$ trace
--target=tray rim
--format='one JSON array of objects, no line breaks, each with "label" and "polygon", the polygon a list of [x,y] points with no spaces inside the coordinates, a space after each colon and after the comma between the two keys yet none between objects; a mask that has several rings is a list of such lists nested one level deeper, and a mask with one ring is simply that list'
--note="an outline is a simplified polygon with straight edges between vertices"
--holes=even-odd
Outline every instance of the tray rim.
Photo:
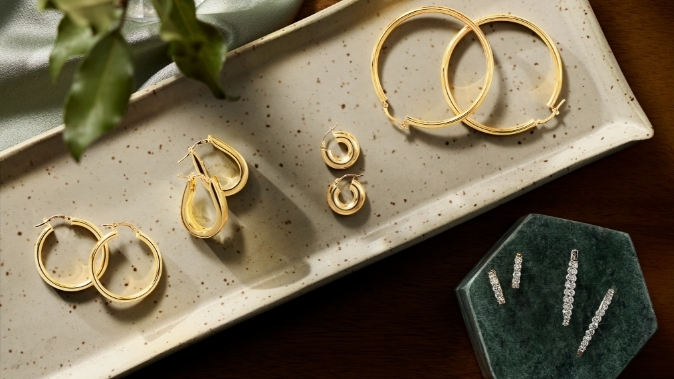
[{"label": "tray rim", "polygon": [[[567,173],[639,141],[653,137],[653,128],[636,98],[631,104],[632,110],[642,124],[630,124],[634,128],[643,131],[638,138],[623,140],[609,148],[604,147],[599,151],[588,153],[589,157],[563,166],[541,180],[526,184],[513,191],[508,195],[472,211],[467,211],[453,220],[429,227],[426,231],[395,246],[391,244],[382,251],[310,283],[295,291],[278,297],[274,300],[259,307],[253,311],[243,314],[202,333],[198,333],[150,357],[133,360],[126,360],[124,365],[120,365],[113,376],[117,377],[125,375],[209,336],[312,290],[395,253],[488,211],[497,206]],[[361,0],[344,0],[319,12],[268,35],[251,42],[228,53],[227,59],[254,49],[260,45],[277,39],[337,13]],[[617,82],[626,92],[631,93],[629,86],[612,53],[593,11],[589,15],[595,19],[592,32],[601,37],[598,43],[601,52],[606,53],[606,59],[611,69],[611,73],[621,79]],[[65,125],[61,125],[0,152],[0,162],[16,155],[63,132]],[[179,74],[133,94],[129,102],[130,106],[148,97],[155,91],[171,85],[180,80],[187,80],[184,76]],[[55,374],[54,378],[69,377],[92,365],[84,362]],[[592,10],[588,0],[575,0],[575,3],[586,9]],[[418,212],[433,204],[419,207]],[[376,227],[373,233],[377,232]]]}]

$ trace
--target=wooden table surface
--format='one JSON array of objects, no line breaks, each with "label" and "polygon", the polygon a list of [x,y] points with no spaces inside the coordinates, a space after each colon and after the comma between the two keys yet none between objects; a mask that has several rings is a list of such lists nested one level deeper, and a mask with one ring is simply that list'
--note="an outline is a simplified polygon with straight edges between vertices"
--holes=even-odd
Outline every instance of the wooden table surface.
[{"label": "wooden table surface", "polygon": [[[579,221],[628,232],[636,247],[659,324],[659,330],[623,373],[620,378],[673,378],[674,372],[674,127],[670,118],[674,117],[674,108],[671,98],[674,94],[674,26],[674,0],[591,0],[591,4],[618,62],[633,91],[655,129],[654,137],[571,173],[435,237],[191,346],[132,374],[131,378],[293,378],[316,377],[361,378],[480,378],[481,374],[454,293],[454,288],[506,230],[524,214],[537,213]],[[306,0],[298,18],[303,18],[339,0]]]}]

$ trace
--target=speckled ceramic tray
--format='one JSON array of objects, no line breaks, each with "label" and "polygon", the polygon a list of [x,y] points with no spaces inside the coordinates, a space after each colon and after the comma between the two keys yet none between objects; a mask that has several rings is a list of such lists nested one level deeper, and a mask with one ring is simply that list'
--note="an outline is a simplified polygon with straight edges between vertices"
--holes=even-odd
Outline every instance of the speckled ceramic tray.
[{"label": "speckled ceramic tray", "polygon": [[[559,118],[525,135],[496,137],[469,131],[464,125],[433,131],[397,129],[384,117],[369,78],[370,52],[380,32],[392,19],[425,1],[348,1],[230,53],[224,77],[229,93],[242,96],[238,102],[218,102],[202,85],[177,77],[136,95],[121,127],[89,149],[79,165],[65,154],[59,128],[1,154],[0,375],[4,378],[99,378],[119,375],[450,227],[634,141],[649,138],[654,133],[622,75],[586,0],[539,1],[442,0],[435,3],[453,7],[474,18],[494,13],[513,13],[539,23],[557,43],[563,60],[565,80],[561,97],[568,99]],[[157,242],[165,258],[165,275],[152,296],[133,306],[106,304],[93,288],[77,294],[59,293],[41,281],[30,253],[39,230],[32,227],[44,217],[63,212],[99,224],[125,220],[135,224]],[[436,119],[449,114],[439,86],[441,54],[459,25],[443,18],[426,17],[403,24],[391,37],[381,64],[382,80],[396,114]],[[243,191],[229,199],[230,219],[223,232],[209,241],[190,237],[180,224],[179,203],[185,181],[175,175],[190,172],[190,162],[176,163],[189,145],[209,134],[218,136],[237,148],[250,163],[250,179]],[[490,95],[475,117],[485,122],[511,124],[548,115],[544,103],[552,87],[551,61],[543,44],[523,28],[501,24],[484,27],[493,46],[497,71]],[[351,218],[332,214],[325,201],[327,185],[343,172],[331,172],[319,157],[321,137],[334,122],[360,139],[362,156],[349,173],[360,173],[369,198],[363,209]],[[130,291],[143,284],[150,262],[126,230],[114,247],[105,281],[117,291]],[[66,227],[57,227],[58,244],[48,245],[47,266],[57,277],[81,276],[90,240]],[[454,53],[451,81],[459,101],[466,105],[482,81],[484,60],[479,45],[468,38]]]}]

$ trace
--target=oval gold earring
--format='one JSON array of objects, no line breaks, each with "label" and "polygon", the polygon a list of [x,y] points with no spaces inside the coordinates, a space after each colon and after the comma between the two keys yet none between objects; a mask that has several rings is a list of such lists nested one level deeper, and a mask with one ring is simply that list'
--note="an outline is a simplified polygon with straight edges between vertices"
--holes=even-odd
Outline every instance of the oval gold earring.
[{"label": "oval gold earring", "polygon": [[[405,13],[394,20],[385,28],[378,40],[373,51],[371,61],[371,76],[376,94],[382,105],[384,113],[390,120],[398,125],[403,129],[408,129],[409,125],[424,128],[442,128],[453,124],[462,121],[476,111],[486,97],[492,81],[494,68],[494,62],[491,48],[484,34],[476,23],[462,13],[453,9],[441,6],[427,6],[415,9]],[[382,87],[379,75],[379,57],[385,41],[392,31],[401,24],[407,20],[415,16],[428,13],[438,13],[447,15],[457,19],[467,25],[465,28],[473,31],[476,35],[485,53],[486,73],[485,79],[478,97],[464,112],[457,112],[456,116],[444,120],[434,121],[428,121],[407,116],[401,121],[390,114],[388,100],[385,90]],[[446,77],[445,67],[443,67],[442,80],[444,81]]]},{"label": "oval gold earring", "polygon": [[[93,279],[93,283],[96,288],[103,296],[112,301],[119,302],[131,302],[140,300],[148,296],[157,286],[161,277],[163,268],[163,262],[161,254],[156,244],[153,240],[130,223],[124,222],[119,223],[105,224],[103,226],[114,229],[112,231],[101,238],[92,250],[89,260],[89,269]],[[117,226],[126,226],[133,230],[136,234],[136,238],[144,242],[150,249],[154,259],[153,268],[153,277],[150,283],[144,288],[135,294],[127,296],[115,294],[104,287],[99,278],[94,275],[94,263],[99,252],[111,240],[118,237]]]},{"label": "oval gold earring", "polygon": [[[69,221],[71,226],[77,226],[82,227],[90,232],[100,241],[102,234],[100,230],[93,224],[88,221],[63,215],[55,215],[34,226],[39,227],[43,225],[48,225],[39,235],[34,248],[34,257],[38,272],[44,281],[51,286],[59,290],[71,292],[83,290],[91,286],[93,282],[91,277],[82,283],[74,284],[69,284],[61,282],[53,278],[45,267],[42,257],[42,251],[44,243],[48,237],[54,230],[50,223],[53,219],[60,218]],[[102,244],[103,256],[100,265],[94,269],[94,262],[91,263],[92,267],[91,272],[92,277],[98,277],[102,276],[106,269],[108,264],[109,254],[109,250],[107,244]]]},{"label": "oval gold earring", "polygon": [[[327,201],[331,209],[336,213],[343,215],[352,215],[362,208],[366,199],[366,193],[364,187],[356,178],[364,175],[347,174],[335,180],[329,187],[327,193]],[[352,178],[349,188],[352,193],[352,199],[345,203],[340,199],[341,191],[338,187],[339,182],[349,176]]]},{"label": "oval gold earring", "polygon": [[208,143],[228,156],[234,161],[238,168],[240,174],[238,178],[234,183],[227,186],[223,186],[218,182],[219,187],[225,196],[230,196],[239,192],[246,185],[249,175],[249,170],[246,162],[242,155],[230,145],[219,139],[210,135],[205,139],[197,142],[189,148],[186,156],[179,160],[178,164],[191,155],[194,166],[198,173],[202,174],[208,178],[214,177],[208,173],[208,171],[202,159],[194,150],[199,145]]},{"label": "oval gold earring", "polygon": [[[519,24],[531,30],[539,36],[543,41],[552,55],[555,69],[555,86],[552,94],[547,103],[551,111],[551,115],[545,118],[536,120],[532,119],[516,126],[499,128],[484,125],[468,117],[462,120],[464,123],[477,130],[486,133],[496,135],[510,135],[520,133],[528,130],[538,125],[546,123],[559,114],[559,109],[566,100],[561,100],[556,106],[555,104],[560,93],[563,79],[563,74],[561,58],[560,54],[555,44],[546,32],[532,22],[517,16],[505,14],[497,14],[477,19],[474,24],[481,25],[494,22],[510,22]],[[442,84],[444,95],[452,110],[456,114],[465,114],[459,107],[450,89],[447,73],[450,58],[459,41],[472,30],[467,27],[463,27],[451,41],[443,57],[442,66],[443,77]]]},{"label": "oval gold earring", "polygon": [[[344,131],[333,131],[337,125],[337,122],[324,136],[321,145],[321,150],[322,158],[327,165],[335,169],[346,169],[354,165],[359,157],[360,153],[360,146],[357,140],[351,133]],[[343,157],[336,157],[333,153],[333,151],[327,148],[326,137],[331,133],[337,143],[346,147],[347,151]]]},{"label": "oval gold earring", "polygon": [[[217,177],[208,178],[202,174],[192,174],[187,177],[188,181],[183,194],[181,205],[181,219],[185,227],[191,235],[200,238],[209,238],[217,234],[224,226],[228,219],[228,209],[227,202]],[[194,211],[194,197],[196,192],[197,180],[198,176],[200,181],[207,191],[214,206],[216,212],[216,216],[212,226],[208,227],[204,226],[198,221]]]}]

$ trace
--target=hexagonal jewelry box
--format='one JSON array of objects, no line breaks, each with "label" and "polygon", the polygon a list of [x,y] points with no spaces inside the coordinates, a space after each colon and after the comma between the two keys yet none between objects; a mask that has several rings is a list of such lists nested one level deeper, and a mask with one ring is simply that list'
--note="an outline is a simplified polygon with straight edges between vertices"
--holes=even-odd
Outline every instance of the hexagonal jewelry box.
[{"label": "hexagonal jewelry box", "polygon": [[[484,378],[615,378],[637,354],[657,330],[657,321],[635,250],[628,234],[592,225],[546,216],[533,214],[520,219],[496,244],[459,285],[456,290],[463,316]],[[578,249],[578,260],[571,319],[568,326],[563,326],[563,309],[570,255],[573,249]],[[578,357],[578,349],[602,301],[611,287],[615,292],[582,356]],[[488,272],[495,269],[506,303],[501,304],[496,300]],[[511,287],[516,253],[522,256],[518,290]]]}]

